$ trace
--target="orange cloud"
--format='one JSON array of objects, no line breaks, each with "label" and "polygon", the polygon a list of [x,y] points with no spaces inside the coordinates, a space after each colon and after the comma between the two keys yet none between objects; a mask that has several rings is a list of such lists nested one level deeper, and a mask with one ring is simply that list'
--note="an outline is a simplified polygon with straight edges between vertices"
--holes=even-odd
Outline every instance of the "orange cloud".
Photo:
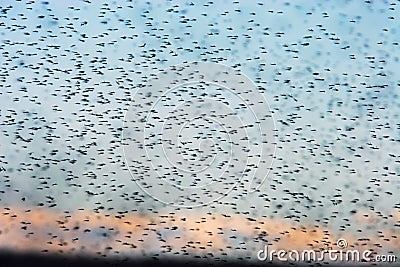
[{"label": "orange cloud", "polygon": [[[137,213],[115,214],[98,213],[90,211],[81,210],[70,213],[57,213],[51,210],[42,208],[29,210],[25,210],[21,208],[3,208],[0,217],[1,232],[0,237],[0,248],[24,252],[40,252],[69,254],[73,255],[78,254],[116,256],[120,255],[127,256],[157,255],[161,256],[186,255],[210,255],[231,258],[235,258],[246,255],[255,260],[257,251],[268,245],[270,249],[300,250],[307,249],[318,249],[331,247],[337,249],[335,242],[339,237],[347,240],[349,248],[359,250],[372,249],[377,253],[388,251],[398,251],[400,244],[398,237],[391,231],[381,231],[387,240],[378,237],[358,238],[351,234],[336,235],[328,229],[322,227],[293,225],[282,219],[250,218],[243,215],[203,214],[192,212],[179,212],[162,215],[145,215]],[[359,223],[370,223],[364,220]]]}]

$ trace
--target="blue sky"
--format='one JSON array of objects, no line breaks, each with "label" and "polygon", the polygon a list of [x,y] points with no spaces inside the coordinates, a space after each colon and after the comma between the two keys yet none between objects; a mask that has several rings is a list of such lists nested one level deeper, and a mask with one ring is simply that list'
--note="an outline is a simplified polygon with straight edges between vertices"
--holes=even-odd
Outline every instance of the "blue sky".
[{"label": "blue sky", "polygon": [[[400,109],[398,98],[399,82],[399,10],[388,2],[375,0],[371,5],[360,1],[269,1],[263,3],[219,1],[211,4],[171,1],[134,2],[114,1],[108,4],[89,4],[82,1],[50,1],[50,4],[13,2],[10,9],[2,14],[0,55],[2,68],[0,99],[1,106],[0,163],[6,170],[2,173],[0,203],[4,206],[33,206],[44,203],[57,210],[94,209],[100,207],[116,210],[167,211],[176,209],[149,198],[138,188],[124,164],[121,142],[121,127],[130,100],[138,86],[154,74],[176,64],[195,61],[213,61],[239,69],[259,86],[263,87],[277,126],[277,149],[273,169],[258,193],[246,194],[240,188],[219,202],[199,208],[199,212],[232,213],[239,212],[262,216],[285,218],[294,223],[311,223],[328,218],[327,224],[338,231],[346,219],[355,222],[352,210],[371,210],[386,217],[398,211],[400,138],[398,118]],[[378,220],[375,227],[390,228],[383,220]],[[55,200],[48,202],[50,195]]]}]

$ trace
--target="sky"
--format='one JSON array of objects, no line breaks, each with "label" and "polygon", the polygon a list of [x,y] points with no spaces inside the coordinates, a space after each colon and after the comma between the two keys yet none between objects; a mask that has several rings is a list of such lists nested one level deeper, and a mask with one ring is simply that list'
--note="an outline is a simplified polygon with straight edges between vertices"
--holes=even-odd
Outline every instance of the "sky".
[{"label": "sky", "polygon": [[[206,214],[237,216],[241,224],[247,217],[272,221],[272,232],[282,224],[284,229],[322,227],[337,237],[345,235],[354,240],[366,237],[381,241],[381,231],[397,237],[399,231],[400,147],[399,116],[400,112],[399,89],[399,3],[386,1],[192,1],[113,1],[101,4],[88,1],[17,1],[1,3],[0,144],[0,206],[17,210],[26,209],[52,214],[72,213],[82,210],[107,214],[130,213],[150,217],[175,212],[200,218]],[[143,127],[138,111],[149,112],[144,103],[150,97],[138,98],[154,80],[161,94],[169,94],[163,86],[173,82],[168,79],[187,79],[175,73],[167,79],[162,74],[174,66],[191,62],[211,62],[217,64],[216,70],[228,70],[249,81],[245,87],[238,85],[233,92],[247,96],[238,100],[253,104],[261,101],[256,113],[258,117],[271,115],[262,128],[269,146],[261,156],[268,164],[254,169],[265,180],[255,193],[248,192],[249,181],[241,179],[225,197],[203,206],[203,198],[191,208],[158,201],[154,195],[162,194],[155,184],[157,179],[136,153],[145,153],[140,146],[135,153],[128,149],[136,143],[124,138],[134,127]],[[162,167],[176,160],[167,150],[155,150],[148,166],[157,163],[156,156],[164,157]],[[154,187],[150,195],[137,184],[140,175],[147,175]],[[192,123],[183,140],[190,143],[204,124]],[[235,129],[237,120],[208,121],[220,133],[223,125]],[[228,138],[223,134],[211,136],[221,151],[228,148]],[[201,107],[207,117],[223,103],[209,102],[212,108]],[[139,132],[137,140],[142,143],[150,132]],[[235,176],[242,165],[225,169]],[[222,185],[217,182],[209,187],[219,193]],[[181,116],[196,109],[186,105]],[[400,247],[390,241],[386,251]],[[172,101],[170,111],[179,107],[179,103]],[[224,90],[224,99],[230,98],[228,90]],[[244,231],[243,236],[253,237],[252,233]],[[209,87],[209,94],[217,92],[215,88]],[[158,128],[165,135],[169,132],[164,128]],[[234,152],[240,154],[241,150],[236,145]],[[257,250],[259,244],[247,245]],[[371,219],[374,223],[359,223]],[[229,82],[235,82],[232,73]]]}]

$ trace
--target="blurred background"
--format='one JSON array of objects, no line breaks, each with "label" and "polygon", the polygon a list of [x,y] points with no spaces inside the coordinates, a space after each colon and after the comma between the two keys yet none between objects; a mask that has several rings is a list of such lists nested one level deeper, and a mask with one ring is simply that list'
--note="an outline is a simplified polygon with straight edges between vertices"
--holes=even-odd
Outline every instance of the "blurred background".
[{"label": "blurred background", "polygon": [[[0,16],[1,51],[0,94],[0,248],[7,253],[33,253],[45,258],[53,255],[102,259],[204,259],[214,262],[234,262],[260,264],[256,253],[267,244],[273,249],[317,249],[335,247],[338,238],[345,238],[350,248],[361,250],[369,249],[378,254],[399,255],[400,204],[398,195],[400,187],[399,76],[399,2],[379,1],[114,1],[107,2],[72,1],[2,1]],[[272,168],[266,180],[257,192],[247,193],[242,183],[227,196],[209,205],[193,208],[179,208],[156,201],[139,188],[126,167],[121,143],[124,117],[137,86],[169,66],[191,61],[205,61],[221,63],[239,70],[262,88],[274,115],[277,147]]]}]

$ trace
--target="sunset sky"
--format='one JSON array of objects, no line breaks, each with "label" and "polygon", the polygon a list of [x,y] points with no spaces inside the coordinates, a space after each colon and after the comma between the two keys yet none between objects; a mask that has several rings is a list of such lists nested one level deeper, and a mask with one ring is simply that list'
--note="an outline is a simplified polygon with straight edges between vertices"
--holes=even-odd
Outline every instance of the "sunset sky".
[{"label": "sunset sky", "polygon": [[[0,83],[0,248],[20,252],[32,251],[47,255],[55,253],[115,257],[189,257],[201,255],[208,258],[257,261],[257,252],[267,244],[273,249],[318,249],[333,246],[340,237],[348,241],[348,247],[359,250],[370,249],[376,253],[400,256],[400,202],[400,133],[399,2],[380,1],[120,1],[106,3],[83,1],[5,1],[1,4]],[[202,96],[196,89],[209,85],[198,80],[186,95],[173,82],[190,80],[192,73],[165,75],[175,66],[190,62],[211,62],[220,64],[220,70],[231,70],[227,85],[238,83],[228,90],[209,89],[207,105],[201,106]],[[168,177],[162,181],[183,192],[191,186],[187,179],[197,177],[190,168],[201,165],[215,154],[210,166],[208,190],[189,199],[156,184],[162,177],[149,168],[156,166]],[[258,141],[255,131],[244,131],[241,119],[256,115],[255,126],[263,123],[264,153],[256,156],[265,162],[241,168],[248,158],[243,157],[245,140]],[[160,97],[149,94],[139,98],[152,82],[171,103],[160,108],[160,118],[148,116],[145,124],[140,124],[147,111],[146,101]],[[171,146],[144,145],[152,139],[153,123],[163,138],[176,138],[183,146],[175,150]],[[247,192],[253,177],[238,178],[238,173],[247,169],[266,179],[256,192]],[[192,206],[157,201],[169,193],[175,199],[194,201]],[[247,105],[240,106],[257,112],[236,114],[238,103],[224,101],[230,98]],[[202,118],[190,124],[186,114],[197,114],[197,109],[202,109]],[[214,115],[226,110],[239,117],[229,120]],[[137,132],[134,141],[127,136],[142,126],[151,130]],[[185,164],[180,170],[177,151],[182,152]],[[169,121],[166,116],[171,109],[179,115]],[[180,129],[169,136],[169,123]],[[197,152],[210,153],[199,160]],[[224,73],[215,72],[216,82]],[[174,97],[179,98],[187,105],[178,104]],[[199,77],[208,70],[199,68]],[[139,184],[149,180],[148,188]],[[225,181],[224,175],[237,183]],[[213,201],[207,204],[206,193]],[[145,148],[148,158],[141,155]]]}]

